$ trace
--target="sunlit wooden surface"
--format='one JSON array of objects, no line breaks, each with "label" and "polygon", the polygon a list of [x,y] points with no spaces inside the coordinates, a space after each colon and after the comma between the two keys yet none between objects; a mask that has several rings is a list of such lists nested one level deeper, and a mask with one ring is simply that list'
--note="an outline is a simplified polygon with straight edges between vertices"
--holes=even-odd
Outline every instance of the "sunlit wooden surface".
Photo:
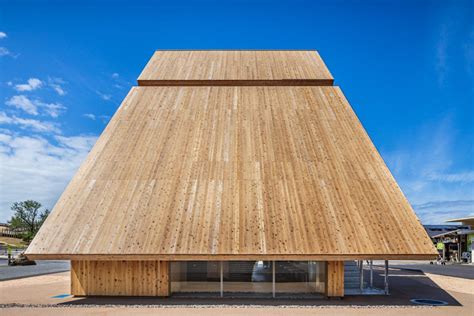
[{"label": "sunlit wooden surface", "polygon": [[155,52],[138,79],[139,85],[147,86],[166,85],[233,85],[320,85],[332,85],[333,77],[316,51],[305,51],[301,50],[293,51],[286,50],[276,51],[255,50],[251,51],[225,51],[221,50],[193,51],[160,50]]},{"label": "sunlit wooden surface", "polygon": [[436,254],[431,241],[341,91],[339,87],[133,87],[56,205],[52,213],[26,252],[34,258],[61,258],[130,259],[191,260],[198,257],[207,260],[259,258],[329,259],[362,258],[431,258]]}]

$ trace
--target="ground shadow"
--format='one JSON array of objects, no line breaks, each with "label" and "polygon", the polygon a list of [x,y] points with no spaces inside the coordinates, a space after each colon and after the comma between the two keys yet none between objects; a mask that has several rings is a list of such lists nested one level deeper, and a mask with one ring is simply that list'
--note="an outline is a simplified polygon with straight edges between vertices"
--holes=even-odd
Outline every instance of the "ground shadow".
[{"label": "ground shadow", "polygon": [[[246,305],[261,306],[373,306],[415,306],[410,300],[416,298],[432,299],[444,301],[453,306],[462,306],[457,300],[435,283],[421,271],[417,271],[397,269],[390,269],[390,295],[364,296],[357,295],[353,296],[347,296],[342,299],[333,299],[329,300],[324,298],[317,299],[299,298],[279,298],[275,299],[267,298],[199,298],[174,296],[167,298],[145,297],[86,297],[58,304],[59,305],[123,305],[125,306],[136,305],[174,306],[204,306],[209,307],[225,305],[232,306]],[[384,284],[383,273],[383,268],[374,267],[374,286],[382,289]],[[368,270],[365,273],[366,280],[368,280]]]}]

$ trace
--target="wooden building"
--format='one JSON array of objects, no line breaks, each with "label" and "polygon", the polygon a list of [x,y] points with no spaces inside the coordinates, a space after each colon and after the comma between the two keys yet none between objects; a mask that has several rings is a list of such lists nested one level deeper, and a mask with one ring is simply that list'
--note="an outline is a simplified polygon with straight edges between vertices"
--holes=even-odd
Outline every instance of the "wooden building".
[{"label": "wooden building", "polygon": [[53,211],[27,250],[28,257],[35,259],[66,259],[72,262],[72,295],[89,295],[168,296],[180,292],[228,294],[233,293],[269,293],[277,297],[286,293],[318,293],[328,296],[344,296],[344,260],[434,259],[437,254],[428,236],[339,87],[333,85],[333,78],[316,51],[156,51],[138,79],[138,86],[131,89],[86,159],[58,201]]}]

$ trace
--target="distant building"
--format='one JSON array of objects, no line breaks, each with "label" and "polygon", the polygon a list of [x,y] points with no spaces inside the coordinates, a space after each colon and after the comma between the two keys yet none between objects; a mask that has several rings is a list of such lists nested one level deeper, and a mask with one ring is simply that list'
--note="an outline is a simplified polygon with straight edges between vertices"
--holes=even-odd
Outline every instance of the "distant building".
[{"label": "distant building", "polygon": [[424,227],[429,236],[429,237],[433,239],[433,237],[438,235],[450,232],[461,229],[467,229],[471,228],[467,225],[457,225],[450,224],[446,225],[424,225]]},{"label": "distant building", "polygon": [[428,225],[424,225],[425,229],[438,251],[440,256],[445,260],[459,262],[472,262],[472,242],[474,238],[474,232],[472,228],[474,225],[474,218],[469,218],[465,219],[457,219],[449,220],[446,222],[460,223],[462,224]]},{"label": "distant building", "polygon": [[473,246],[474,242],[474,216],[470,217],[451,219],[445,222],[460,223],[465,226],[469,226],[469,228],[462,228],[456,233],[459,237],[462,242],[461,246],[463,245],[466,247],[462,247],[460,252],[461,256],[465,252],[470,253],[471,262],[473,262],[474,248]]},{"label": "distant building", "polygon": [[12,229],[10,225],[6,223],[0,223],[0,236],[6,237],[19,238],[20,238],[24,230],[18,229]]}]

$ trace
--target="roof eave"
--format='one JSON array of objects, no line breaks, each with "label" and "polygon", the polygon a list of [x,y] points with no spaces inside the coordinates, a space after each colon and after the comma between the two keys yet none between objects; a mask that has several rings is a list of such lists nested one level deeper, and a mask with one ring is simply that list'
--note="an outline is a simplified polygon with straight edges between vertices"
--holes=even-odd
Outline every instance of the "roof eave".
[{"label": "roof eave", "polygon": [[223,254],[216,255],[198,254],[39,254],[27,253],[28,258],[34,260],[110,260],[114,261],[119,260],[142,261],[147,260],[182,261],[246,261],[270,260],[299,261],[303,260],[326,261],[370,260],[431,260],[437,258],[438,254],[435,250],[431,253],[405,254],[293,254]]}]

